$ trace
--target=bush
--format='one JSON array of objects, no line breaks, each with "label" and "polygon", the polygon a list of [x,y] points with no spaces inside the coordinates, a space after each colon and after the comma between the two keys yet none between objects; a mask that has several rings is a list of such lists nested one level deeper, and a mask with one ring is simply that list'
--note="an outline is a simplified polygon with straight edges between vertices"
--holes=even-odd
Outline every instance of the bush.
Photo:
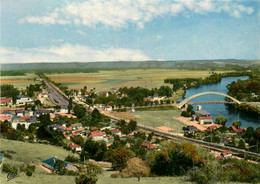
[{"label": "bush", "polygon": [[4,153],[4,157],[9,158],[7,159],[12,159],[14,157],[12,155],[8,153]]},{"label": "bush", "polygon": [[32,176],[32,174],[33,174],[35,170],[35,166],[33,164],[32,166],[28,165],[25,167],[23,164],[20,168],[20,172],[25,172],[27,176]]},{"label": "bush", "polygon": [[11,172],[16,173],[18,172],[18,168],[15,166],[11,166],[10,164],[4,163],[3,165],[2,172],[6,172],[7,173]]},{"label": "bush", "polygon": [[117,172],[111,175],[111,177],[115,178],[119,178],[138,177],[146,177],[150,176],[150,168],[146,162],[141,159],[137,157],[136,157],[129,159],[127,162],[127,166],[126,168],[121,171],[123,172]]},{"label": "bush", "polygon": [[65,161],[71,162],[75,162],[73,163],[78,162],[79,162],[79,158],[76,157],[72,155],[73,156],[68,155],[65,159]]}]

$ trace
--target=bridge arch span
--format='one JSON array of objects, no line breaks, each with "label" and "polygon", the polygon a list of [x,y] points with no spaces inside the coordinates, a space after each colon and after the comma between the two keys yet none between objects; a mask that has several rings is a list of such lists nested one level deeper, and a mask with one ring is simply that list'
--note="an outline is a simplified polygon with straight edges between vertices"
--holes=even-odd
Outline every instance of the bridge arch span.
[{"label": "bridge arch span", "polygon": [[241,102],[234,98],[226,94],[220,92],[216,92],[208,91],[210,92],[205,92],[194,95],[184,100],[180,103],[179,103],[177,107],[180,108],[191,100],[200,96],[207,95],[218,95],[226,97],[237,103],[237,104],[241,104]]}]

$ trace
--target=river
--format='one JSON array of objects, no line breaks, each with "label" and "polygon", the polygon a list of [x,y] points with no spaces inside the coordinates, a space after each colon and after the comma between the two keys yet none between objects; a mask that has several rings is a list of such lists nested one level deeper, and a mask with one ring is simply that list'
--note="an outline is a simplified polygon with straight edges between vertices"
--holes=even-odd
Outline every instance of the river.
[{"label": "river", "polygon": [[[253,117],[244,113],[239,112],[238,110],[234,108],[224,104],[202,104],[202,109],[205,110],[210,113],[213,117],[213,121],[215,120],[216,116],[220,115],[225,117],[227,120],[226,126],[230,126],[232,122],[236,120],[241,122],[243,128],[246,128],[250,126],[256,128],[260,126],[260,117]],[[198,87],[187,89],[185,98],[187,98],[193,95],[204,92],[210,91],[219,92],[227,94],[228,91],[226,87],[228,84],[234,81],[241,80],[245,80],[249,78],[248,76],[240,76],[238,77],[228,77],[222,78],[221,82],[216,84],[202,85]],[[217,95],[204,95],[191,100],[190,102],[215,101],[224,101],[225,97]],[[197,105],[193,105],[195,111]]]}]

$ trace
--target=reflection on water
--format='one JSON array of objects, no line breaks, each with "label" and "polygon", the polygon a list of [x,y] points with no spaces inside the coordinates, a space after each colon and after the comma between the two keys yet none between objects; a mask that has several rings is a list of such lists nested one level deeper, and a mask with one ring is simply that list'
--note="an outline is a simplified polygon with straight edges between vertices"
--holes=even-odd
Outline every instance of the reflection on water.
[{"label": "reflection on water", "polygon": [[[255,128],[260,126],[260,117],[254,117],[250,116],[245,113],[241,113],[236,109],[228,105],[222,104],[202,104],[202,109],[203,109],[209,112],[213,117],[214,120],[216,116],[220,115],[224,116],[227,120],[227,124],[225,125],[230,125],[232,122],[236,120],[242,122],[242,127],[247,127],[251,126]],[[242,76],[240,77],[230,77],[222,78],[221,82],[217,84],[203,85],[199,86],[199,87],[187,89],[185,98],[187,98],[196,94],[209,91],[219,92],[227,94],[228,91],[226,87],[228,84],[234,81],[241,80],[245,80],[249,78],[246,76]],[[213,101],[224,101],[226,97],[215,95],[204,95],[191,100],[191,102]],[[196,105],[193,105],[194,109],[196,109]]]}]

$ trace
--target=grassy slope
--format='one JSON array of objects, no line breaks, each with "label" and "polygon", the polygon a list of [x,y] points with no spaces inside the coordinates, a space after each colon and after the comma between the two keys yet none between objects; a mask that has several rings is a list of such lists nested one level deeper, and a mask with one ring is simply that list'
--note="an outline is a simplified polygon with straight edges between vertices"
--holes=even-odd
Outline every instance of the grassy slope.
[{"label": "grassy slope", "polygon": [[[61,159],[66,159],[64,158],[68,155],[72,153],[59,147],[49,145],[33,143],[29,143],[9,140],[4,139],[0,139],[0,151],[7,151],[7,150],[16,152],[15,154],[11,154],[13,157],[13,159],[4,158],[3,163],[9,163],[13,165],[22,165],[26,163],[41,163],[41,161],[52,156],[56,156]],[[9,181],[8,184],[17,183],[29,183],[33,184],[38,183],[36,184],[45,183],[59,183],[66,184],[73,183],[75,177],[71,176],[61,176],[49,174],[42,169],[36,165],[36,171],[32,177],[28,177],[23,173],[19,173],[19,177]],[[0,183],[8,183],[6,178],[7,174],[0,172]]]}]

